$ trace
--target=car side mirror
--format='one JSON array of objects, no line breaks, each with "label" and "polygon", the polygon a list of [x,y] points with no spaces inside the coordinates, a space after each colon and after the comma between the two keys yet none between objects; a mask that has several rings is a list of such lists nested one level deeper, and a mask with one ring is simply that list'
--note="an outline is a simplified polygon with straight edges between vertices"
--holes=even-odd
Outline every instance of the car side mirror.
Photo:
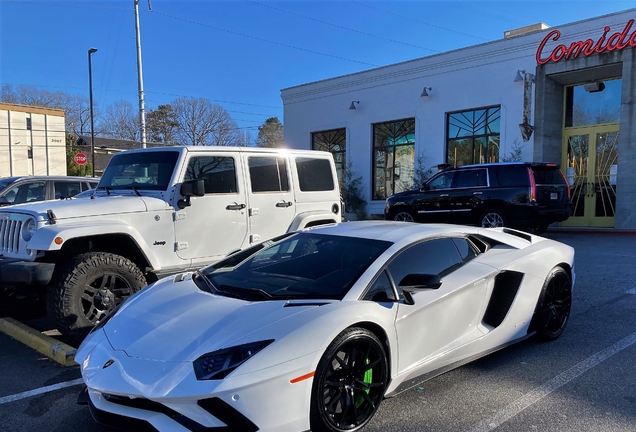
[{"label": "car side mirror", "polygon": [[427,274],[408,274],[400,281],[399,286],[404,294],[406,304],[414,305],[414,299],[412,294],[420,291],[437,289],[441,286],[442,282],[439,275]]},{"label": "car side mirror", "polygon": [[177,202],[177,204],[180,209],[183,209],[191,205],[190,198],[192,196],[205,196],[205,184],[203,179],[192,179],[190,180],[185,180],[181,185],[180,190],[180,194],[185,197]]}]

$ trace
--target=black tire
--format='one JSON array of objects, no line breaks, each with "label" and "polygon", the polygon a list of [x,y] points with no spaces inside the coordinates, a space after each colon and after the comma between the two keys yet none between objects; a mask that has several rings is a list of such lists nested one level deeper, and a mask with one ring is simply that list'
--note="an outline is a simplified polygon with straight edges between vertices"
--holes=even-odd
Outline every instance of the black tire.
[{"label": "black tire", "polygon": [[402,208],[404,209],[398,209],[392,212],[391,216],[391,220],[396,221],[411,222],[415,222],[415,216],[413,212],[411,210]]},{"label": "black tire", "polygon": [[550,272],[545,280],[537,306],[531,322],[530,329],[536,331],[537,339],[545,341],[549,341],[557,339],[564,331],[570,315],[572,299],[572,286],[570,277],[566,271],[560,267],[554,267]]},{"label": "black tire", "polygon": [[482,213],[480,217],[478,225],[481,227],[486,228],[503,227],[508,226],[508,221],[506,215],[501,210],[497,209],[489,209]]},{"label": "black tire", "polygon": [[548,229],[548,224],[539,224],[535,229],[534,233],[539,235],[545,233]]},{"label": "black tire", "polygon": [[47,293],[47,308],[48,314],[54,321],[61,333],[72,338],[77,341],[81,341],[91,329],[96,324],[112,309],[122,303],[133,294],[147,285],[146,280],[140,269],[128,259],[115,254],[100,252],[80,254],[64,265],[60,272],[57,285],[50,286]]},{"label": "black tire", "polygon": [[386,354],[383,345],[374,334],[364,328],[351,328],[342,332],[328,347],[318,365],[314,378],[311,395],[310,420],[311,430],[315,432],[330,432],[355,431],[365,426],[376,412],[383,398],[388,380],[388,370]]}]

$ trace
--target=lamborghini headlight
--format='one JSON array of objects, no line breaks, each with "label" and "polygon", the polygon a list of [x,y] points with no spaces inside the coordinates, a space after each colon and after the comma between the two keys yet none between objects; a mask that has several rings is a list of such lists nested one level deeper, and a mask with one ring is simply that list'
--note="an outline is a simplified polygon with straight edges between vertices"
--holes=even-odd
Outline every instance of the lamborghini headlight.
[{"label": "lamborghini headlight", "polygon": [[265,340],[222,349],[206,354],[200,357],[193,362],[194,372],[198,380],[208,380],[223,379],[232,372],[248,360],[273,342],[275,340]]},{"label": "lamborghini headlight", "polygon": [[31,218],[29,218],[27,222],[23,225],[22,232],[22,236],[25,241],[30,241],[34,234],[36,230],[36,223],[35,219]]}]

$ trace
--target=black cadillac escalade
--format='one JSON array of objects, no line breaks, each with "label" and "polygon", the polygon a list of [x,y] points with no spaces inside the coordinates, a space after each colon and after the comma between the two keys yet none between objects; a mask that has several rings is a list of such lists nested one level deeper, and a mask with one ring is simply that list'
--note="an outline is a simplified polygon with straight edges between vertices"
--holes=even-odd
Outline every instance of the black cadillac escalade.
[{"label": "black cadillac escalade", "polygon": [[391,220],[448,223],[474,225],[485,227],[496,227],[507,226],[544,232],[550,223],[563,221],[569,218],[571,210],[570,188],[558,165],[551,163],[494,163],[496,164],[467,165],[456,168],[448,168],[438,173],[430,179],[419,189],[394,194],[386,200],[385,218]]}]

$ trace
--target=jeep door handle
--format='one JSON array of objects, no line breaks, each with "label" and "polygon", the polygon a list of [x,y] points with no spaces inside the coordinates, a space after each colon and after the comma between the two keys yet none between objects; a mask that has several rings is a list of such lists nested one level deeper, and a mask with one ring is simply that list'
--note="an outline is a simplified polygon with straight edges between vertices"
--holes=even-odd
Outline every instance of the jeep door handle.
[{"label": "jeep door handle", "polygon": [[279,207],[286,208],[292,206],[292,202],[288,201],[290,202],[280,202],[276,204],[276,208],[277,207],[281,208]]},{"label": "jeep door handle", "polygon": [[440,194],[440,197],[449,197],[449,194]]},{"label": "jeep door handle", "polygon": [[473,195],[479,195],[483,194],[483,192],[473,192]]},{"label": "jeep door handle", "polygon": [[241,210],[247,207],[246,206],[245,204],[231,204],[233,205],[228,205],[226,208],[226,210]]}]

